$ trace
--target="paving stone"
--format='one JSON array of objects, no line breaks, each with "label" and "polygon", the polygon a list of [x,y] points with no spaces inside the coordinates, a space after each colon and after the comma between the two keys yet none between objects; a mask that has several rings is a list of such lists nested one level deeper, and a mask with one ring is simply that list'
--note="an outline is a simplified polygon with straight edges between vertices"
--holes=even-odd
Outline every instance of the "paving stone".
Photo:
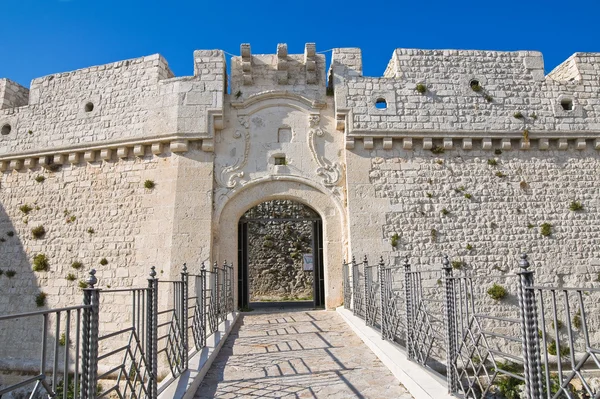
[{"label": "paving stone", "polygon": [[406,389],[347,326],[337,313],[329,311],[270,311],[265,312],[244,314],[232,331],[196,393],[195,399],[214,398],[388,398],[413,398]]}]

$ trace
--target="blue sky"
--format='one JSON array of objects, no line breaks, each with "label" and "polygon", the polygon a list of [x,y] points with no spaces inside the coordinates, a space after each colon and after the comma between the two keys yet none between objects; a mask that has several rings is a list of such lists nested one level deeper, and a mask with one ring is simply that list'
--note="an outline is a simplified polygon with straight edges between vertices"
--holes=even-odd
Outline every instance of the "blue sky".
[{"label": "blue sky", "polygon": [[284,0],[275,1],[139,0],[0,0],[0,55],[0,77],[6,77],[28,86],[32,78],[155,53],[165,56],[176,76],[191,75],[193,70],[192,55],[194,49],[221,49],[238,55],[240,42],[250,42],[253,53],[275,53],[277,43],[286,42],[290,53],[302,53],[305,42],[316,42],[318,51],[339,47],[362,47],[365,76],[381,76],[394,48],[445,48],[503,50],[537,50],[543,52],[547,72],[575,52],[600,52],[600,0],[560,1],[553,0],[417,1],[353,1],[303,2]]}]

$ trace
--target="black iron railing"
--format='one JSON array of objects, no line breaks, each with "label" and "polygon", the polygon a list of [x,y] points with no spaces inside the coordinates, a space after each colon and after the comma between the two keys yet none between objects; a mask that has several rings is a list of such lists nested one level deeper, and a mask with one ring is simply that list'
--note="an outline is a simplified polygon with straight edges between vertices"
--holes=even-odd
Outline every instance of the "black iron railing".
[{"label": "black iron railing", "polygon": [[[365,324],[379,330],[383,339],[395,342],[405,348],[408,358],[423,366],[445,374],[449,392],[459,397],[472,398],[505,397],[549,398],[600,398],[600,321],[596,314],[590,318],[587,309],[600,301],[600,288],[574,288],[535,286],[526,254],[521,256],[518,273],[480,277],[466,275],[456,276],[447,256],[443,258],[441,269],[426,267],[413,270],[407,258],[403,266],[386,266],[382,258],[377,265],[369,265],[366,256],[361,267],[355,260],[343,264],[344,292],[344,307],[353,311],[354,315],[365,320]],[[505,287],[516,287],[518,305],[503,304],[507,291]]]},{"label": "black iron railing", "polygon": [[[212,270],[206,270],[203,264],[199,274],[189,274],[185,263],[179,280],[158,280],[153,266],[146,287],[121,289],[102,289],[97,286],[96,270],[91,270],[83,296],[83,305],[37,312],[0,316],[0,323],[8,323],[17,319],[39,319],[42,348],[39,365],[33,376],[22,378],[19,382],[0,388],[0,396],[28,388],[27,396],[41,395],[56,398],[89,399],[107,397],[155,399],[170,383],[188,369],[189,358],[205,347],[209,336],[214,333],[233,310],[233,265],[225,263],[220,267],[215,264]],[[158,376],[166,376],[162,388],[158,388]],[[167,299],[159,303],[159,295],[168,295]],[[122,310],[116,317],[114,307],[118,307]],[[11,345],[3,340],[0,336],[0,345]],[[192,277],[192,296],[190,296],[190,277]],[[190,336],[194,345],[190,349]]]}]

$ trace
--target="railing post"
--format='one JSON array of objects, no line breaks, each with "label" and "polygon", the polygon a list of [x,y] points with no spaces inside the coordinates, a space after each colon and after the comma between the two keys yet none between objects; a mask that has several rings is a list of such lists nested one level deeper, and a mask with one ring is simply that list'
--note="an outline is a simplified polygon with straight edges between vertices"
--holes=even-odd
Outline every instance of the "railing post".
[{"label": "railing post", "polygon": [[531,288],[534,284],[534,272],[528,269],[530,265],[526,254],[522,254],[519,264],[521,271],[517,273],[519,276],[520,282],[518,292],[521,323],[522,346],[524,365],[525,391],[527,399],[537,399],[542,398],[543,393],[542,386],[542,377],[540,347],[540,342],[538,332],[537,308],[536,304],[535,291]]},{"label": "railing post", "polygon": [[[360,316],[360,309],[357,310],[357,296],[359,296],[358,289],[359,289],[359,285],[358,266],[356,262],[355,255],[352,258],[352,280],[353,294],[352,298],[353,303],[352,304],[353,314],[356,316]],[[360,307],[361,305],[359,302],[358,306]]]},{"label": "railing post", "polygon": [[147,314],[146,318],[147,322],[146,331],[146,361],[148,368],[148,374],[149,378],[148,383],[148,399],[156,399],[157,395],[157,350],[158,298],[158,279],[156,279],[156,274],[155,267],[152,265],[148,283],[147,308],[146,310]]},{"label": "railing post", "polygon": [[368,290],[369,290],[367,278],[368,262],[367,256],[365,253],[363,260],[363,297],[363,313],[366,325],[369,325],[368,306],[369,299],[369,295]]},{"label": "railing post", "polygon": [[204,348],[206,346],[207,334],[207,319],[206,296],[206,271],[205,264],[206,263],[202,262],[200,276],[200,282],[201,288],[199,293],[198,293],[200,301],[201,316],[203,333],[202,334],[201,346]]},{"label": "railing post", "polygon": [[444,311],[444,324],[446,336],[446,345],[447,357],[446,361],[448,389],[449,393],[455,393],[458,389],[457,375],[455,371],[456,367],[457,357],[456,326],[455,301],[454,282],[452,275],[452,269],[447,255],[444,255],[442,263],[443,265],[443,277],[445,290]]},{"label": "railing post", "polygon": [[221,305],[222,309],[222,321],[225,321],[227,318],[227,290],[228,272],[227,268],[228,268],[226,261],[224,261],[223,266],[223,271],[222,292],[222,301]]},{"label": "railing post", "polygon": [[189,294],[188,290],[189,284],[189,276],[186,263],[183,263],[183,269],[181,275],[182,282],[181,303],[181,318],[182,340],[182,352],[181,356],[183,368],[183,370],[187,370],[188,368],[189,339],[188,334],[188,302]]},{"label": "railing post", "polygon": [[87,399],[95,399],[97,394],[98,349],[99,323],[99,289],[93,287],[97,282],[96,273],[95,269],[92,269],[88,278],[86,281],[88,288],[84,289],[84,305],[91,305],[83,310],[82,345],[82,364],[81,387],[81,397]]},{"label": "railing post", "polygon": [[410,272],[411,272],[411,266],[409,262],[409,258],[407,255],[404,261],[404,273],[405,285],[404,289],[405,301],[406,325],[406,346],[409,359],[414,359],[413,336],[413,315],[412,308],[413,304],[412,297],[412,286],[411,282],[412,280]]},{"label": "railing post", "polygon": [[380,302],[380,316],[381,320],[380,327],[381,336],[382,340],[385,339],[386,330],[390,327],[387,326],[390,320],[386,320],[385,316],[387,312],[385,312],[384,287],[383,289],[384,280],[383,276],[384,268],[385,264],[382,256],[381,255],[377,268],[379,284]]}]

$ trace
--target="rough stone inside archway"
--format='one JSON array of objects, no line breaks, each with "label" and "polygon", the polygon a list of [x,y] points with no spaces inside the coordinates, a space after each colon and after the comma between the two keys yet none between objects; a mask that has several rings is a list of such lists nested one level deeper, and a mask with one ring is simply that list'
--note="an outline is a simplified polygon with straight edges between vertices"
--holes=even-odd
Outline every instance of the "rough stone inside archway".
[{"label": "rough stone inside archway", "polygon": [[319,215],[307,206],[300,203],[288,200],[274,200],[259,204],[245,213],[243,218],[248,221],[248,266],[250,301],[254,302],[267,301],[290,301],[313,300],[313,288],[314,276],[312,271],[303,269],[303,254],[313,254],[313,220],[318,219]]}]

